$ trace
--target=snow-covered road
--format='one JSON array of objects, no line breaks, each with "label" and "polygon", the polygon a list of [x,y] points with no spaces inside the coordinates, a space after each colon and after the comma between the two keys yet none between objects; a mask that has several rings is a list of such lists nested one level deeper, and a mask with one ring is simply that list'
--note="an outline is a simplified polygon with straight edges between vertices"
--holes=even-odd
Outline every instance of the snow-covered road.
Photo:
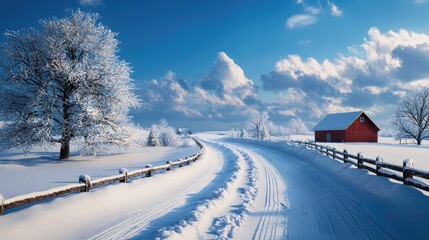
[{"label": "snow-covered road", "polygon": [[304,149],[296,150],[292,147],[287,151],[277,145],[263,142],[221,139],[221,135],[209,133],[199,135],[206,147],[206,151],[201,159],[187,167],[175,169],[169,173],[157,174],[150,178],[137,179],[127,184],[119,184],[96,190],[89,193],[73,195],[40,204],[0,217],[0,239],[188,239],[391,239],[424,239],[429,233],[429,198],[413,188],[393,183],[383,178],[370,175],[363,171],[329,159]]},{"label": "snow-covered road", "polygon": [[[318,170],[305,162],[279,152],[263,148],[255,148],[251,146],[240,147],[240,149],[250,154],[254,160],[259,162],[264,170],[265,179],[260,182],[261,186],[265,191],[260,197],[265,197],[265,203],[257,206],[250,215],[250,219],[254,218],[263,227],[268,214],[268,223],[273,222],[270,227],[263,229],[256,228],[253,235],[254,239],[275,239],[286,236],[290,239],[330,239],[334,238],[341,239],[386,239],[391,238],[351,196],[343,189]],[[283,192],[286,185],[287,191]]]}]

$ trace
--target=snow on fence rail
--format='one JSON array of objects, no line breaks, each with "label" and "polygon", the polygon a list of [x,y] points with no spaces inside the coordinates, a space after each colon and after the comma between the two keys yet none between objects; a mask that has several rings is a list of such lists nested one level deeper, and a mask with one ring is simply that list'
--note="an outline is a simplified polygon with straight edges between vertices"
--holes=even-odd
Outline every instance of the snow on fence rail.
[{"label": "snow on fence rail", "polygon": [[291,141],[292,143],[306,146],[310,148],[318,151],[322,154],[332,157],[330,158],[341,160],[345,163],[350,163],[358,168],[365,169],[380,176],[391,178],[404,183],[404,185],[409,185],[429,192],[429,185],[412,177],[414,176],[429,180],[429,172],[427,171],[421,170],[414,168],[414,163],[412,159],[407,159],[403,161],[403,166],[401,166],[385,162],[383,162],[383,158],[379,155],[375,160],[363,157],[363,154],[359,152],[357,155],[350,154],[346,149],[340,151],[333,147],[325,146],[320,145],[313,142]]},{"label": "snow on fence rail", "polygon": [[79,183],[66,185],[65,186],[53,188],[43,191],[31,193],[13,197],[5,200],[0,193],[0,216],[3,215],[6,210],[34,203],[53,198],[59,197],[73,193],[85,192],[89,192],[91,188],[101,187],[117,182],[127,183],[129,178],[135,178],[142,175],[149,177],[153,175],[153,173],[164,171],[169,171],[174,167],[181,167],[185,165],[189,165],[191,161],[196,161],[204,151],[205,148],[198,139],[192,138],[200,148],[200,150],[191,156],[184,159],[179,159],[176,161],[167,161],[165,165],[153,166],[147,163],[145,168],[128,172],[128,170],[124,168],[119,168],[119,174],[117,175],[101,178],[91,181],[90,177],[86,175],[79,175]]}]

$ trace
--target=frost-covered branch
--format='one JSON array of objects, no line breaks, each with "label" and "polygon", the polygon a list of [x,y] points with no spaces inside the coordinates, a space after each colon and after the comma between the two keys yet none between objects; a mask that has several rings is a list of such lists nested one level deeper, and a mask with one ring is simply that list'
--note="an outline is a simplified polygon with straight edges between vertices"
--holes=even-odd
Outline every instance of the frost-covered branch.
[{"label": "frost-covered branch", "polygon": [[84,148],[90,149],[96,154],[101,145],[108,143],[112,144],[131,145],[130,118],[128,114],[130,108],[139,106],[139,101],[134,92],[134,85],[130,75],[131,69],[128,63],[118,58],[118,41],[115,33],[98,22],[98,13],[84,13],[79,10],[61,19],[56,18],[40,20],[40,29],[29,28],[18,31],[7,31],[5,35],[6,41],[1,47],[1,54],[0,102],[0,117],[4,124],[0,134],[1,148],[4,149],[18,146],[27,149],[34,145],[45,145],[54,142],[61,143],[60,159],[69,157],[70,141],[82,139]]}]

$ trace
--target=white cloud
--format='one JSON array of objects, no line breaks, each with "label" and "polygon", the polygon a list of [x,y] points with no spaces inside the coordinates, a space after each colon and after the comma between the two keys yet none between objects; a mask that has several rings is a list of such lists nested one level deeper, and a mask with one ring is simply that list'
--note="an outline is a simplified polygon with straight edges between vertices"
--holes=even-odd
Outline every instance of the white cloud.
[{"label": "white cloud", "polygon": [[290,29],[297,27],[311,25],[317,22],[317,20],[316,16],[308,14],[299,14],[289,17],[286,21],[286,26]]},{"label": "white cloud", "polygon": [[302,40],[297,42],[301,45],[307,45],[311,43],[313,41],[311,40]]},{"label": "white cloud", "polygon": [[181,113],[187,116],[203,116],[199,111],[187,106],[186,103],[187,98],[191,97],[192,93],[185,89],[184,84],[179,82],[175,77],[175,73],[171,71],[167,71],[166,75],[157,80],[158,79],[153,79],[145,84],[142,88],[140,95],[143,101],[143,107],[142,107],[145,111],[154,112],[158,111],[164,113]]},{"label": "white cloud", "polygon": [[404,92],[424,86],[429,87],[429,36],[425,34],[420,34],[405,30],[382,32],[375,27],[368,29],[368,36],[359,48],[354,46],[347,48],[352,55],[347,57],[341,55],[333,60],[326,59],[319,61],[311,57],[303,59],[298,55],[290,55],[276,63],[272,72],[262,75],[263,89],[279,92],[278,98],[270,105],[272,112],[276,112],[280,115],[296,116],[306,119],[317,118],[327,113],[360,110],[369,111],[374,114],[385,115],[381,119],[389,118],[394,108],[398,96],[402,96]]},{"label": "white cloud", "polygon": [[381,95],[379,94],[384,93],[388,91],[388,87],[383,87],[371,86],[367,86],[361,89],[364,91],[366,91],[373,95]]},{"label": "white cloud", "polygon": [[209,73],[201,81],[190,84],[185,80],[178,78],[174,72],[168,71],[163,77],[146,82],[141,88],[141,96],[143,104],[142,114],[147,118],[155,119],[166,118],[170,121],[180,119],[194,119],[210,118],[228,121],[239,118],[243,121],[243,116],[251,109],[260,107],[262,104],[258,98],[255,87],[252,81],[246,77],[242,68],[238,65],[224,52],[220,52]]},{"label": "white cloud", "polygon": [[318,16],[322,14],[327,10],[325,6],[329,7],[330,14],[335,17],[342,16],[343,12],[340,8],[333,3],[329,1],[317,1],[317,3],[310,4],[301,0],[297,0],[296,3],[302,6],[302,12],[297,14],[293,15],[287,19],[285,24],[287,28],[291,29],[304,26],[312,25],[318,22]]},{"label": "white cloud", "polygon": [[357,46],[352,45],[354,46],[348,46],[347,48],[349,52],[356,55],[360,53],[359,52],[357,48],[355,47]]},{"label": "white cloud", "polygon": [[328,6],[329,4],[330,8],[331,15],[337,17],[342,16],[342,10],[341,10],[333,3],[328,1]]},{"label": "white cloud", "polygon": [[102,0],[79,0],[79,4],[83,6],[96,6],[101,5],[103,4]]},{"label": "white cloud", "polygon": [[427,2],[427,0],[415,0],[414,3],[414,4],[418,5],[423,4]]},{"label": "white cloud", "polygon": [[284,92],[280,92],[276,101],[278,101],[276,102],[283,105],[290,104],[295,104],[304,102],[307,95],[304,91],[298,88],[289,88]]},{"label": "white cloud", "polygon": [[[216,102],[223,105],[239,106],[241,107],[246,106],[246,100],[258,100],[253,82],[245,76],[243,69],[239,66],[224,52],[219,52],[216,60],[210,72],[201,83],[201,90],[196,91],[205,99],[213,98],[212,102]],[[209,93],[201,94],[201,91],[212,91]]]},{"label": "white cloud", "polygon": [[321,13],[321,9],[317,7],[311,6],[305,6],[304,9],[305,12],[312,15],[316,15]]}]

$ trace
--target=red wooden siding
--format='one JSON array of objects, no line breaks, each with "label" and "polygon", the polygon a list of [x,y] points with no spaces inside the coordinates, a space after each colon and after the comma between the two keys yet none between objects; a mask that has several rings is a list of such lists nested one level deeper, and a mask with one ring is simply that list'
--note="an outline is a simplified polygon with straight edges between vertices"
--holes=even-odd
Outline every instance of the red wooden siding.
[{"label": "red wooden siding", "polygon": [[315,131],[315,141],[320,142],[328,142],[327,136],[329,132],[331,135],[331,142],[344,142],[346,137],[346,134],[344,130],[329,130],[325,131]]},{"label": "red wooden siding", "polygon": [[[374,123],[364,114],[363,114],[355,120],[346,130],[346,141],[349,142],[378,142],[378,129]],[[364,122],[360,122],[360,117],[364,117]]]},{"label": "red wooden siding", "polygon": [[[378,142],[378,133],[379,129],[364,112],[345,130],[331,130],[315,131],[315,142],[328,142],[329,139],[327,137],[329,133],[331,136],[330,142]],[[364,122],[361,122],[360,119],[362,117],[364,118]]]}]

